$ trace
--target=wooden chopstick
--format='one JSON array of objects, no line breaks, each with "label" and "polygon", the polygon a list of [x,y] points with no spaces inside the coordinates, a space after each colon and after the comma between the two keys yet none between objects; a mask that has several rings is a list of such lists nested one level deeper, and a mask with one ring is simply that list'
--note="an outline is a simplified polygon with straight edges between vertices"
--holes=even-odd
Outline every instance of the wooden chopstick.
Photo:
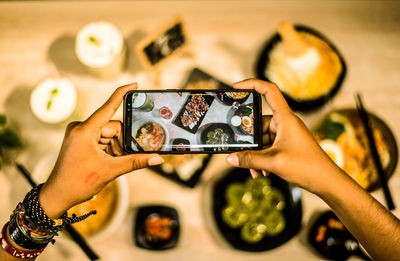
[{"label": "wooden chopstick", "polygon": [[358,112],[361,117],[366,135],[368,140],[369,146],[374,163],[376,169],[379,177],[380,183],[382,187],[384,194],[387,206],[389,210],[393,210],[395,208],[393,200],[388,185],[385,171],[384,171],[377,149],[375,141],[369,119],[368,114],[363,105],[360,94],[358,92],[355,96]]},{"label": "wooden chopstick", "polygon": [[[84,238],[78,231],[71,226],[71,224],[66,224],[65,229],[65,230],[84,252],[90,260],[99,260],[99,258],[97,254],[93,251]],[[33,179],[30,173],[22,164],[18,163],[16,163],[17,168],[26,179],[32,187],[36,186],[37,185]]]}]

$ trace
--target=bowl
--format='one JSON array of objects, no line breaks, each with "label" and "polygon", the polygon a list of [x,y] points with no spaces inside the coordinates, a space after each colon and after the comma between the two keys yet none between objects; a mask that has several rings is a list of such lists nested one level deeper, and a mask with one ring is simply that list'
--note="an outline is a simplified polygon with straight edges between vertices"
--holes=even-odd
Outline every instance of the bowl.
[{"label": "bowl", "polygon": [[[116,204],[112,206],[113,212],[109,219],[105,223],[101,228],[94,233],[88,236],[83,235],[91,241],[95,242],[99,242],[104,240],[108,238],[114,231],[120,227],[127,213],[129,206],[129,190],[127,178],[125,176],[121,176],[114,181],[117,194],[116,196],[117,200]],[[39,184],[45,182],[50,174],[54,166],[57,159],[58,153],[53,152],[46,155],[42,157],[36,165],[32,173],[33,180]],[[87,219],[78,223],[85,222],[90,222],[90,216]],[[95,215],[101,215],[101,212],[99,212]]]},{"label": "bowl", "polygon": [[[305,32],[315,36],[319,38],[328,44],[333,51],[337,54],[340,61],[342,68],[342,72],[336,77],[336,82],[327,93],[319,97],[311,99],[297,99],[282,91],[282,93],[291,108],[296,111],[306,111],[313,110],[320,107],[324,104],[329,100],[334,97],[339,90],[342,84],[346,74],[346,65],[344,60],[342,56],[336,47],[323,35],[319,32],[307,26],[301,25],[295,25],[295,30],[301,32]],[[282,41],[280,35],[276,33],[269,39],[268,39],[259,56],[258,60],[256,64],[256,74],[259,79],[271,82],[265,73],[265,71],[269,64],[270,58],[269,56],[271,51],[276,44]]]},{"label": "bowl", "polygon": [[65,77],[48,77],[41,82],[32,92],[30,98],[30,107],[34,116],[41,121],[48,124],[55,124],[65,122],[74,112],[76,108],[78,96],[76,88],[72,81]]},{"label": "bowl", "polygon": [[158,205],[153,205],[149,206],[144,206],[139,208],[135,219],[134,234],[136,245],[142,248],[154,250],[165,250],[173,248],[177,245],[180,231],[180,224],[178,212],[174,208]]},{"label": "bowl", "polygon": [[[355,178],[358,183],[368,191],[371,192],[381,187],[377,173],[373,174],[368,174],[364,180],[362,173],[369,168],[375,170],[371,155],[369,153],[369,148],[367,140],[361,120],[357,110],[352,108],[342,108],[333,110],[327,113],[313,129],[314,135],[320,143],[324,143],[328,140],[331,145],[324,148],[335,162],[339,166],[347,173],[351,176]],[[382,165],[386,174],[387,180],[392,176],[396,168],[398,159],[398,150],[396,141],[392,132],[386,123],[376,115],[368,112],[369,118],[373,126],[379,134],[379,138],[380,142],[377,142],[378,151],[381,156]],[[345,122],[343,132],[334,133],[339,131],[333,127],[328,128],[326,122],[333,124],[343,124]],[[360,164],[366,163],[368,167],[362,166],[359,173],[352,171],[354,168],[352,161],[356,167]],[[342,153],[343,163],[342,167],[335,158],[339,158],[338,153]],[[350,135],[354,132],[357,136]],[[351,142],[351,146],[346,145]],[[359,148],[354,151],[353,148]],[[344,137],[339,135],[345,134]],[[330,130],[331,134],[327,134]]]},{"label": "bowl", "polygon": [[165,151],[168,149],[169,141],[170,141],[169,132],[165,124],[161,121],[157,119],[147,118],[143,119],[140,119],[133,122],[132,127],[132,137],[135,137],[138,130],[143,124],[151,122],[155,123],[159,125],[163,128],[165,135],[165,140],[164,144],[160,150],[161,151]]},{"label": "bowl", "polygon": [[[243,251],[258,252],[272,249],[282,245],[288,241],[300,231],[302,217],[301,194],[300,189],[292,185],[272,174],[268,176],[270,187],[278,189],[284,197],[284,206],[280,205],[280,210],[286,220],[286,224],[282,230],[270,236],[266,235],[260,240],[256,242],[245,241],[241,236],[242,230],[241,232],[242,226],[233,228],[227,224],[223,217],[223,210],[229,204],[226,191],[233,184],[242,184],[251,178],[247,169],[234,168],[219,179],[214,185],[212,189],[212,210],[214,219],[217,227],[220,233],[232,247]],[[258,211],[258,206],[254,209]],[[267,179],[262,177],[259,179]]]},{"label": "bowl", "polygon": [[[231,127],[227,124],[223,123],[210,123],[206,125],[205,125],[201,128],[200,135],[200,144],[207,145],[207,134],[211,131],[213,131],[218,128],[223,130],[224,133],[228,134],[228,139],[226,149],[229,150],[229,145],[236,144],[235,138],[235,134]],[[214,146],[210,148],[208,147],[204,147],[205,152],[206,151],[215,151],[216,147]],[[221,146],[221,147],[217,149],[218,151],[223,150],[225,148]]]},{"label": "bowl", "polygon": [[312,223],[309,229],[307,237],[308,243],[324,257],[333,260],[347,260],[350,256],[354,255],[366,260],[371,260],[364,252],[361,246],[351,233],[346,229],[344,225],[332,211],[328,210],[317,214],[318,215]]}]

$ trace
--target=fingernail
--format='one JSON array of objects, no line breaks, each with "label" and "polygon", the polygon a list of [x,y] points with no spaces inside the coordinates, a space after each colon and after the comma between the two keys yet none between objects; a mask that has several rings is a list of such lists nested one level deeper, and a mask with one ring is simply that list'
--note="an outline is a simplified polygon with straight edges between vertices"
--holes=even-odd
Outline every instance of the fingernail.
[{"label": "fingernail", "polygon": [[153,157],[148,160],[148,165],[151,166],[159,165],[163,163],[164,161],[164,159],[162,157],[158,156],[154,157]]},{"label": "fingernail", "polygon": [[227,163],[233,166],[234,166],[238,167],[239,165],[239,160],[237,155],[236,154],[233,154],[229,155],[226,159]]}]

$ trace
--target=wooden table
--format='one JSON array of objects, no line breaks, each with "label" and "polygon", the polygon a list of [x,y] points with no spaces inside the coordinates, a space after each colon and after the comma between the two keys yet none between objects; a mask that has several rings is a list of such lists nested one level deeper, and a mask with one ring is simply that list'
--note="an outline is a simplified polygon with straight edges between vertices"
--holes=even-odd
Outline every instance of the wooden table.
[{"label": "wooden table", "polygon": [[[27,145],[18,158],[31,170],[44,155],[59,150],[65,125],[51,127],[37,121],[29,110],[29,96],[32,89],[40,80],[49,75],[66,75],[76,83],[79,91],[78,113],[72,120],[83,120],[102,104],[117,86],[137,80],[142,88],[153,88],[132,50],[138,41],[178,14],[182,17],[192,40],[192,54],[178,58],[160,73],[160,82],[164,88],[175,88],[180,86],[191,67],[198,66],[229,83],[248,77],[254,77],[254,68],[257,57],[265,41],[275,31],[279,21],[286,20],[311,26],[325,34],[341,51],[348,65],[348,74],[340,92],[332,101],[317,112],[300,115],[310,128],[329,109],[354,105],[353,95],[357,90],[362,94],[367,108],[383,118],[391,127],[400,142],[400,51],[400,1],[196,1],[119,1],[56,2],[45,1],[41,2],[0,2],[0,111],[7,114],[11,123],[21,134]],[[229,247],[216,231],[209,213],[210,203],[207,197],[212,180],[226,169],[223,154],[213,158],[210,166],[206,170],[199,185],[194,189],[186,189],[147,170],[137,171],[128,175],[130,186],[130,204],[132,208],[123,225],[110,238],[92,245],[104,260],[226,260],[305,260],[320,259],[304,245],[304,230],[285,245],[274,250],[260,253],[249,253],[237,251]],[[105,80],[96,78],[86,72],[76,59],[73,49],[75,35],[82,26],[94,20],[108,20],[120,28],[127,42],[129,55],[127,70],[115,79]],[[134,208],[142,204],[161,203],[176,206],[182,218],[182,231],[178,248],[165,252],[146,251],[135,246],[132,237]],[[29,187],[12,167],[7,167],[2,170],[0,177],[2,211],[0,215],[0,223],[4,223],[17,202],[23,198]],[[58,243],[45,251],[39,260],[87,260],[78,247],[67,240],[60,239]],[[303,197],[304,216],[303,225],[307,224],[313,212],[329,208],[320,199],[305,191]],[[389,182],[398,209],[400,202],[400,167]],[[378,190],[374,195],[381,201],[384,194]],[[120,110],[115,118],[122,118]]]}]

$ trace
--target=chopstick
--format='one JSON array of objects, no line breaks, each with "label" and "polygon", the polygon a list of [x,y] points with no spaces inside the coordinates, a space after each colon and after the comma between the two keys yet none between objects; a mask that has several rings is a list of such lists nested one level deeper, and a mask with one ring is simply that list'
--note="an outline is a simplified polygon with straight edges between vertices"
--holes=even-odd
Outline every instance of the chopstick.
[{"label": "chopstick", "polygon": [[384,194],[387,206],[389,210],[393,210],[395,208],[393,200],[388,185],[385,171],[384,170],[378,153],[375,141],[369,119],[368,114],[363,105],[361,97],[358,92],[355,96],[358,112],[361,117],[366,134],[368,140],[369,146],[374,162],[375,167],[378,173],[379,178]]},{"label": "chopstick", "polygon": [[[66,224],[65,229],[66,231],[84,252],[90,260],[99,260],[99,258],[97,254],[92,250],[82,235],[75,229],[70,225],[72,224]],[[32,177],[30,173],[23,165],[19,163],[15,163],[18,169],[21,173],[26,179],[32,187],[36,186],[36,184]]]}]

